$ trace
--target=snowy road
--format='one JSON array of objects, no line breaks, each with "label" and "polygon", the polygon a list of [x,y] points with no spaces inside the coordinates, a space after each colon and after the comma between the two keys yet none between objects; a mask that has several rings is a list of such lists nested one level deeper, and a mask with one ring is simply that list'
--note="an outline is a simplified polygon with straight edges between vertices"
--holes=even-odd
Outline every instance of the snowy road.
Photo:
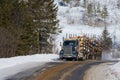
[{"label": "snowy road", "polygon": [[[26,68],[26,70],[22,71],[12,76],[6,77],[6,79],[5,80],[34,80],[34,79],[38,74],[40,74],[45,71],[47,69],[54,66],[60,64],[59,62],[49,62],[49,63],[45,63],[43,64],[42,63],[40,64],[40,63],[38,63],[39,65],[33,67],[33,65],[30,65],[28,66],[29,68],[28,69]],[[32,66],[31,68],[29,66]],[[36,64],[36,63],[35,63]],[[62,64],[62,63],[61,64]]]},{"label": "snowy road", "polygon": [[[106,63],[99,61],[66,61],[68,62],[64,61],[66,62],[51,62],[41,66],[37,67],[34,68],[23,72],[21,72],[11,77],[10,77],[7,79],[5,80],[54,80],[52,79],[57,80],[97,80],[101,79],[99,80],[104,80],[104,74],[101,74],[105,72],[103,72],[106,68],[107,67],[112,64],[114,63],[112,62],[104,62]],[[85,72],[86,72],[84,79],[83,77]],[[101,73],[96,73],[99,72],[100,72],[101,70]],[[102,77],[98,76],[101,75]],[[90,67],[93,66],[92,68]],[[95,74],[97,75],[94,75]]]},{"label": "snowy road", "polygon": [[[119,65],[120,67],[120,62],[114,65],[108,64],[103,64],[102,65],[100,60],[100,62],[96,62],[92,60],[90,61],[63,61],[63,62],[58,60],[59,56],[56,54],[39,54],[35,55],[27,56],[23,56],[8,58],[4,58],[0,59],[0,80],[33,80],[38,76],[36,75],[41,75],[41,73],[45,73],[48,69],[49,67],[50,71],[52,68],[53,73],[49,72],[48,73],[47,75],[51,74],[52,75],[56,77],[56,79],[51,79],[54,80],[72,80],[82,80],[84,73],[87,69],[89,74],[90,73],[88,69],[90,68],[90,66],[94,65],[93,68],[93,69],[97,70],[94,72],[93,70],[93,74],[96,74],[97,76],[96,72],[98,72],[102,71],[106,73],[104,74],[108,76],[107,77],[105,76],[107,79],[103,79],[106,80],[120,80],[120,70]],[[62,67],[57,69],[53,69],[56,67],[60,67],[60,66]],[[98,64],[101,64],[100,68]],[[93,76],[92,73],[90,77]],[[107,71],[103,71],[106,70],[107,68]],[[91,67],[90,71],[92,69]],[[101,73],[97,73],[99,74]],[[104,61],[102,62],[103,63]],[[86,74],[87,76],[87,73]]]}]

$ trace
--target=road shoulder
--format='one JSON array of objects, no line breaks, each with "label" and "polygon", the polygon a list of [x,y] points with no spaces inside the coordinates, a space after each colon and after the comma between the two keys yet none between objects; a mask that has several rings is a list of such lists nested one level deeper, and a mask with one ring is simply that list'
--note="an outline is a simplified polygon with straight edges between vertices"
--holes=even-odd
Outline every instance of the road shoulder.
[{"label": "road shoulder", "polygon": [[114,64],[114,62],[106,62],[108,63],[103,63],[98,65],[90,66],[92,67],[85,72],[85,77],[84,75],[83,80],[106,80],[107,74],[106,76],[106,72],[109,67],[109,66]]}]

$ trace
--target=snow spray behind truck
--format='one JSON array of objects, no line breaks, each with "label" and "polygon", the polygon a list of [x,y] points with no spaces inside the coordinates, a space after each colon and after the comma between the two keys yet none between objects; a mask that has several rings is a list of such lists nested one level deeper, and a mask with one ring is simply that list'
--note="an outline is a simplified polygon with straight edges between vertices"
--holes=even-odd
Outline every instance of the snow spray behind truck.
[{"label": "snow spray behind truck", "polygon": [[92,38],[89,37],[85,35],[81,36],[77,36],[66,38],[63,39],[63,43],[61,47],[61,49],[59,55],[60,59],[72,59],[79,60],[94,59],[99,59],[101,58],[102,50],[101,44],[100,40],[98,40],[92,37]]}]

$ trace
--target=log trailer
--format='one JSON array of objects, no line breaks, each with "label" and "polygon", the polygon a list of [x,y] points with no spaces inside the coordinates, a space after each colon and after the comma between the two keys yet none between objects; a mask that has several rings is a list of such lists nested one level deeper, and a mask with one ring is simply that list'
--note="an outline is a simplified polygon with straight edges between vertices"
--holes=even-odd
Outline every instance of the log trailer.
[{"label": "log trailer", "polygon": [[79,60],[94,59],[100,59],[101,57],[102,51],[101,42],[98,40],[94,38],[90,38],[85,35],[83,36],[79,36],[71,37],[63,39],[63,43],[61,47],[61,49],[59,55],[60,59],[72,59]]}]

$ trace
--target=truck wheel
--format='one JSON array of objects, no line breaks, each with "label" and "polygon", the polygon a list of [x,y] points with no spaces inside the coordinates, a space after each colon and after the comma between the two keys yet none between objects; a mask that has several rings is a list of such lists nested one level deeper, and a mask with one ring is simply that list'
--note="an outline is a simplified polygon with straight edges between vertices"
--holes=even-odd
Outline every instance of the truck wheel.
[{"label": "truck wheel", "polygon": [[82,57],[78,59],[81,61],[84,61],[83,57]]},{"label": "truck wheel", "polygon": [[81,61],[85,61],[86,59],[86,55],[80,58]]},{"label": "truck wheel", "polygon": [[77,55],[76,60],[77,61],[79,61],[79,57]]},{"label": "truck wheel", "polygon": [[61,60],[63,60],[63,57],[58,58]]}]

